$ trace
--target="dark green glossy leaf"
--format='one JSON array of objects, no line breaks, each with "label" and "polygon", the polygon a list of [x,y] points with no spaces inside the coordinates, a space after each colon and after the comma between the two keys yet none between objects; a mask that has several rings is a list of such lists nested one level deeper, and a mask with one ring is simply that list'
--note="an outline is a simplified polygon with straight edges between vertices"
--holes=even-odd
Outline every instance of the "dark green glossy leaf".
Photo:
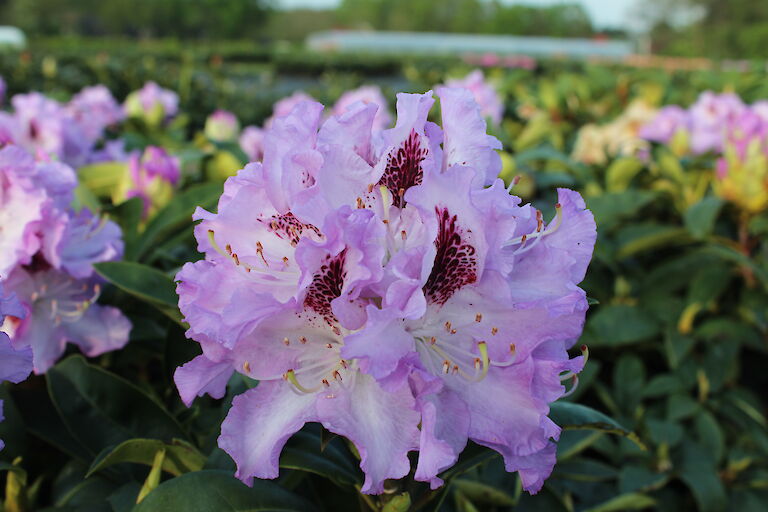
[{"label": "dark green glossy leaf", "polygon": [[713,230],[715,221],[724,203],[722,199],[711,196],[703,199],[689,208],[684,215],[685,227],[694,238],[702,239],[711,234]]},{"label": "dark green glossy leaf", "polygon": [[178,298],[175,292],[175,286],[172,279],[165,274],[152,267],[133,262],[116,261],[118,262],[106,262],[95,264],[94,267],[99,274],[117,287],[138,298],[151,304],[177,322],[181,322],[181,316],[177,306]]},{"label": "dark green glossy leaf", "polygon": [[198,206],[209,209],[215,206],[222,191],[222,186],[216,182],[215,184],[205,184],[194,186],[175,196],[173,200],[155,215],[147,225],[138,242],[136,256],[139,260],[156,245],[159,241],[167,239],[180,229],[191,229],[193,213]]},{"label": "dark green glossy leaf", "polygon": [[620,435],[628,437],[642,447],[642,444],[635,434],[622,426],[618,422],[601,412],[583,405],[560,401],[551,405],[550,410],[550,418],[563,429],[586,429],[597,430]]},{"label": "dark green glossy leaf", "polygon": [[105,448],[133,438],[152,438],[166,440],[186,437],[179,424],[159,403],[133,384],[98,367],[88,364],[81,356],[72,356],[59,363],[47,373],[47,378],[49,393],[67,428],[77,440],[95,455]]},{"label": "dark green glossy leaf", "polygon": [[116,464],[123,463],[136,463],[151,466],[156,453],[161,450],[165,450],[165,457],[163,461],[162,470],[176,476],[189,472],[202,469],[206,459],[198,450],[188,443],[178,440],[168,443],[153,439],[130,439],[113,448],[107,448],[99,454],[93,462],[88,472],[89,475]]},{"label": "dark green glossy leaf", "polygon": [[602,306],[588,319],[584,341],[591,347],[624,345],[638,342],[656,336],[659,331],[658,323],[653,317],[637,306],[619,304]]},{"label": "dark green glossy leaf", "polygon": [[221,512],[257,512],[261,511],[280,512],[311,512],[316,510],[312,504],[302,498],[283,489],[273,482],[255,479],[251,488],[247,486],[233,477],[231,473],[214,470],[205,470],[182,475],[165,482],[155,489],[139,504],[134,508],[134,512],[167,512],[173,510],[192,512],[216,511]]}]

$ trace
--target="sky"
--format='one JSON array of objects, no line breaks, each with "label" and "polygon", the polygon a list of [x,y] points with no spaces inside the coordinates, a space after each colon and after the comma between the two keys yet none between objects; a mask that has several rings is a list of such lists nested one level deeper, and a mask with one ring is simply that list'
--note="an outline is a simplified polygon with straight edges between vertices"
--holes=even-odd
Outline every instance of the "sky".
[{"label": "sky", "polygon": [[[516,2],[512,0],[506,2],[543,6],[560,3],[564,1],[582,4],[589,13],[596,27],[600,28],[613,27],[627,27],[630,21],[630,13],[632,6],[637,4],[638,0],[524,0]],[[336,6],[340,0],[276,0],[277,4],[282,8],[305,7],[324,8]]]}]

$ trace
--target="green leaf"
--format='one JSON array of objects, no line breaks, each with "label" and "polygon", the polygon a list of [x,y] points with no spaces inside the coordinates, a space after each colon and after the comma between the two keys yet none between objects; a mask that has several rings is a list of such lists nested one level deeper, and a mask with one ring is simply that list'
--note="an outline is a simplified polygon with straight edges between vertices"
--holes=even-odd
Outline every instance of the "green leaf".
[{"label": "green leaf", "polygon": [[719,477],[717,469],[711,456],[706,449],[692,442],[686,441],[683,445],[682,461],[679,476],[692,491],[700,512],[715,512],[727,509],[727,499],[725,489]]},{"label": "green leaf", "polygon": [[151,466],[155,456],[160,450],[165,450],[165,458],[161,469],[175,476],[202,469],[206,459],[195,447],[181,440],[175,440],[171,443],[167,443],[154,439],[131,439],[115,447],[103,450],[93,462],[86,476],[116,464],[123,463],[136,463]]},{"label": "green leaf", "polygon": [[701,410],[695,417],[694,424],[698,439],[700,444],[708,450],[717,464],[723,457],[725,452],[725,439],[722,429],[713,415],[709,412],[705,410]]},{"label": "green leaf", "polygon": [[681,245],[689,242],[690,238],[687,231],[683,228],[672,226],[649,223],[632,225],[622,230],[617,238],[618,248],[616,255],[620,259],[629,257],[644,252],[674,245]]},{"label": "green leaf", "polygon": [[644,168],[643,164],[639,159],[631,157],[626,157],[615,160],[606,171],[606,187],[609,192],[621,192],[627,189],[632,179]]},{"label": "green leaf", "polygon": [[716,219],[724,203],[722,199],[713,196],[706,197],[690,207],[684,214],[684,219],[685,227],[694,238],[698,239],[702,239],[711,234],[713,230]]},{"label": "green leaf", "polygon": [[317,510],[312,504],[304,499],[283,489],[273,482],[255,478],[250,488],[233,477],[230,472],[214,470],[204,470],[183,475],[164,482],[155,489],[139,504],[134,508],[134,512],[201,511],[234,512],[257,512],[262,511],[277,512],[311,512]]},{"label": "green leaf", "polygon": [[578,481],[594,482],[615,479],[617,475],[617,470],[609,465],[596,461],[582,458],[577,460],[564,461],[562,462],[558,461],[554,471],[557,478]]},{"label": "green leaf", "polygon": [[173,280],[165,274],[149,266],[133,262],[116,261],[99,263],[94,265],[95,270],[108,281],[126,292],[153,305],[175,321],[180,322],[181,316],[177,305],[178,301]]},{"label": "green leaf", "polygon": [[634,216],[641,209],[650,203],[656,197],[655,193],[649,191],[635,190],[631,189],[620,193],[610,193],[588,198],[586,202],[588,207],[592,212],[600,232],[607,231],[619,225],[622,220]]},{"label": "green leaf", "polygon": [[509,506],[514,505],[515,501],[511,496],[499,489],[483,483],[466,479],[455,479],[451,485],[474,503],[481,503],[496,506]]},{"label": "green leaf", "polygon": [[617,496],[595,507],[587,509],[587,512],[615,512],[629,510],[639,510],[656,506],[656,501],[652,498],[644,494],[636,493],[630,493]]},{"label": "green leaf", "polygon": [[137,239],[138,235],[138,227],[141,221],[143,213],[143,203],[140,197],[135,197],[123,202],[112,209],[111,215],[117,222],[121,228],[125,245],[124,260],[135,260]]},{"label": "green leaf", "polygon": [[280,458],[280,467],[310,472],[320,475],[342,486],[347,485],[353,485],[361,482],[359,471],[350,459],[346,458],[339,448],[334,443],[330,443],[321,451],[321,444],[318,436],[302,431],[293,436],[283,451]]},{"label": "green leaf", "polygon": [[222,191],[222,185],[217,183],[193,186],[181,193],[177,194],[169,204],[157,213],[147,225],[138,242],[135,258],[140,259],[144,256],[160,241],[171,237],[178,231],[182,229],[191,229],[193,213],[198,206],[209,209],[215,206]]},{"label": "green leaf", "polygon": [[657,335],[660,330],[656,319],[638,307],[624,304],[601,306],[588,320],[586,330],[587,339],[585,341],[590,347],[603,346],[615,346],[631,344],[651,338]]},{"label": "green leaf", "polygon": [[625,465],[621,470],[619,476],[619,492],[623,494],[638,491],[647,491],[655,489],[666,483],[669,479],[669,475],[664,473],[659,473],[642,466]]},{"label": "green leaf", "polygon": [[48,371],[47,376],[48,389],[52,400],[67,428],[77,440],[95,454],[101,452],[105,447],[118,444],[133,438],[152,438],[168,440],[186,437],[179,424],[162,406],[133,384],[98,367],[88,364],[82,356],[73,356],[64,360]]},{"label": "green leaf", "polygon": [[596,430],[619,435],[626,437],[633,441],[643,449],[644,446],[635,433],[630,431],[621,425],[615,420],[601,412],[583,405],[567,402],[560,401],[551,405],[549,417],[564,430],[573,429],[583,429]]}]

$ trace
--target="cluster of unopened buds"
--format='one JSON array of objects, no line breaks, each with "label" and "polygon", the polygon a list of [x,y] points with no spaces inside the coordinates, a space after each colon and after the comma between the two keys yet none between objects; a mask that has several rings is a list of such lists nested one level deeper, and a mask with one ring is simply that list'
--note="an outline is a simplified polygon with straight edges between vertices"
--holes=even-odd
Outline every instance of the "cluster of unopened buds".
[{"label": "cluster of unopened buds", "polygon": [[484,116],[468,89],[438,88],[443,126],[428,121],[434,94],[398,94],[396,124],[390,129],[377,129],[377,105],[359,100],[325,118],[322,105],[312,101],[298,101],[286,115],[275,117],[264,134],[263,157],[227,180],[215,214],[198,209],[195,235],[205,259],[185,265],[177,276],[180,309],[190,327],[187,335],[200,343],[203,353],[177,370],[174,379],[186,404],[205,394],[221,398],[234,371],[260,381],[256,387],[236,397],[222,426],[219,444],[237,462],[237,476],[244,481],[277,477],[279,455],[286,441],[307,422],[317,422],[355,444],[365,476],[362,492],[382,493],[385,480],[402,478],[411,471],[408,452],[419,452],[414,478],[440,487],[440,473],[453,465],[469,440],[500,452],[508,471],[518,471],[524,488],[537,493],[554,467],[559,427],[548,418],[549,404],[566,394],[565,381],[574,380],[586,360],[586,353],[572,357],[567,353],[582,331],[588,300],[579,286],[591,258],[596,235],[594,220],[578,193],[560,188],[553,220],[511,194],[500,179],[499,141],[486,133]]}]

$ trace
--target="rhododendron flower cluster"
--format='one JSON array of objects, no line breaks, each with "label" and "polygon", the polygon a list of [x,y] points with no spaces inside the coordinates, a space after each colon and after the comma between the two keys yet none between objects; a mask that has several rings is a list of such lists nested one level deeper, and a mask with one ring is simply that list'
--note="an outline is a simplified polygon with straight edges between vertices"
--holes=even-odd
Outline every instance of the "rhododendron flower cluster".
[{"label": "rhododendron flower cluster", "polygon": [[128,159],[128,170],[121,184],[116,190],[113,199],[115,203],[135,197],[141,198],[145,217],[164,206],[171,200],[173,193],[173,187],[179,180],[181,175],[179,158],[171,155],[164,149],[158,146],[148,146],[143,152],[135,151],[131,153]]},{"label": "rhododendron flower cluster", "polygon": [[[25,380],[32,370],[32,350],[28,347],[23,347],[19,349],[14,348],[5,332],[0,332],[0,383],[7,381],[17,383]],[[13,315],[17,317],[22,317],[25,313],[21,305],[13,295],[7,296],[4,295],[2,284],[0,282],[0,326],[4,323],[6,315]],[[3,403],[0,399],[0,422],[4,420],[3,413]],[[4,446],[2,439],[0,439],[0,451]]]},{"label": "rhododendron flower cluster", "polygon": [[686,143],[690,152],[695,155],[711,152],[722,153],[729,139],[749,139],[755,136],[765,136],[768,132],[768,109],[765,101],[748,106],[736,95],[731,93],[716,94],[708,90],[700,95],[696,102],[687,110],[675,105],[666,106],[660,110],[657,116],[640,130],[640,136],[650,141],[666,144],[672,144],[681,139]]},{"label": "rhododendron flower cluster", "polygon": [[94,304],[100,293],[100,280],[94,273],[92,264],[121,258],[123,247],[120,229],[115,223],[99,218],[86,209],[76,212],[71,207],[77,182],[74,171],[62,163],[35,158],[21,147],[10,145],[0,149],[0,243],[0,279],[7,293],[14,293],[21,305],[8,312],[1,330],[8,334],[15,351],[31,350],[35,373],[44,373],[64,352],[66,342],[74,343],[90,356],[122,347],[128,340],[130,323],[118,309]]},{"label": "rhododendron flower cluster", "polygon": [[[263,158],[264,150],[264,137],[265,129],[269,129],[275,120],[285,117],[290,114],[297,105],[303,102],[315,102],[314,98],[300,90],[276,102],[273,108],[273,115],[264,122],[264,129],[254,126],[247,126],[241,135],[239,141],[241,148],[251,161],[259,161]],[[364,86],[345,92],[337,101],[331,110],[329,115],[341,115],[359,103],[374,105],[377,109],[372,125],[372,129],[377,132],[389,127],[392,121],[392,117],[389,111],[388,103],[378,86]]]},{"label": "rhododendron flower cluster", "polygon": [[469,90],[480,107],[483,117],[489,119],[497,126],[501,124],[504,111],[504,103],[493,85],[486,81],[483,72],[478,69],[468,74],[467,76],[461,79],[448,80],[445,84],[449,87],[460,88],[465,88]]},{"label": "rhododendron flower cluster", "polygon": [[79,166],[91,162],[94,154],[108,127],[117,124],[124,118],[119,105],[105,86],[85,87],[81,92],[75,95],[69,103],[61,103],[36,92],[16,95],[11,98],[12,113],[0,112],[0,143],[19,145],[31,152],[48,155],[74,166]]},{"label": "rhododendron flower cluster", "polygon": [[204,353],[178,369],[174,377],[182,399],[189,405],[198,395],[222,396],[233,371],[261,381],[256,387],[236,397],[222,426],[218,444],[237,462],[237,476],[244,481],[278,476],[278,457],[287,439],[308,422],[317,422],[355,444],[365,476],[363,493],[382,493],[385,480],[402,478],[410,472],[409,452],[419,452],[414,477],[436,488],[442,484],[439,474],[453,465],[469,440],[500,452],[507,470],[519,472],[524,489],[536,493],[552,470],[560,428],[548,418],[549,404],[565,394],[564,380],[574,378],[584,365],[584,356],[570,357],[568,350],[582,331],[588,299],[577,284],[584,278],[596,237],[594,220],[578,193],[561,188],[552,220],[508,192],[500,178],[499,141],[486,133],[486,121],[469,90],[439,87],[442,127],[427,120],[434,101],[433,94],[398,94],[396,126],[380,132],[373,130],[378,106],[359,102],[323,121],[323,105],[308,101],[297,104],[287,116],[275,118],[265,135],[263,163],[251,163],[227,181],[216,214],[198,209],[195,235],[205,259],[185,265],[177,275],[179,306],[189,325],[188,336],[199,342]]},{"label": "rhododendron flower cluster", "polygon": [[694,154],[713,152],[721,156],[717,159],[714,189],[718,195],[738,206],[745,213],[754,214],[764,210],[768,205],[768,102],[762,101],[749,105],[744,104],[738,96],[729,93],[719,95],[706,91],[688,110],[674,105],[663,107],[656,118],[641,129],[641,136],[652,141],[668,144],[675,150],[682,146]]}]

